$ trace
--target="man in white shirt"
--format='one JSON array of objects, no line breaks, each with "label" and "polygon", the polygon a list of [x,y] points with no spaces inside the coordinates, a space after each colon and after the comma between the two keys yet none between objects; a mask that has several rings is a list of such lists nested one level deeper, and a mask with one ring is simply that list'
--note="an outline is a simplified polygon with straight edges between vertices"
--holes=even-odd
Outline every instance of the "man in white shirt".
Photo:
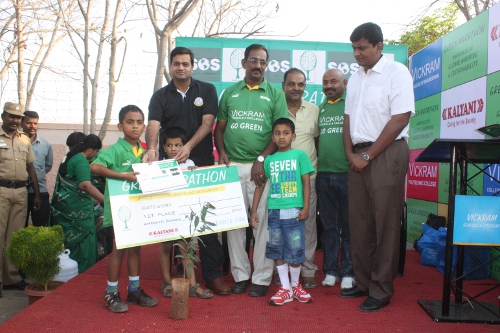
[{"label": "man in white shirt", "polygon": [[401,210],[404,192],[404,184],[409,161],[409,149],[407,143],[409,118],[414,114],[414,99],[412,79],[407,67],[383,57],[383,35],[380,27],[373,23],[366,23],[357,27],[350,36],[355,58],[360,66],[359,70],[352,75],[348,83],[343,133],[345,151],[349,164],[349,220],[351,235],[351,247],[354,270],[357,284],[353,288],[342,290],[339,294],[342,298],[369,296],[359,307],[359,311],[370,312],[377,311],[389,304],[394,292],[393,281],[397,274],[399,247]]}]

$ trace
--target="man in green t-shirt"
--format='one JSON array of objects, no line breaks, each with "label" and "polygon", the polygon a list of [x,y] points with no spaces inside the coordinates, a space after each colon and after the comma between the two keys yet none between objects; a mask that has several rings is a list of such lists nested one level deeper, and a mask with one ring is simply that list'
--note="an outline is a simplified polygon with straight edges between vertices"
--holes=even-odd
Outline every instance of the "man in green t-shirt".
[{"label": "man in green t-shirt", "polygon": [[[242,65],[245,70],[245,79],[227,88],[222,95],[219,105],[218,118],[214,137],[219,156],[219,164],[229,165],[232,161],[237,163],[238,170],[244,198],[248,210],[252,202],[256,186],[265,186],[264,194],[259,205],[258,215],[262,218],[262,222],[257,229],[253,231],[255,240],[253,256],[254,270],[252,277],[252,287],[248,295],[259,297],[266,295],[271,281],[273,266],[273,261],[265,257],[265,253],[267,234],[267,205],[265,199],[270,186],[263,183],[264,177],[263,163],[266,156],[275,152],[278,148],[271,140],[273,122],[280,118],[288,118],[286,101],[283,92],[277,87],[269,83],[264,77],[268,59],[267,49],[263,45],[253,44],[246,48]],[[231,270],[235,283],[231,289],[233,293],[245,293],[250,283],[251,267],[248,256],[245,250],[246,234],[245,228],[228,231],[228,242],[231,265]]]},{"label": "man in green t-shirt", "polygon": [[[316,187],[318,199],[318,209],[323,229],[321,239],[324,249],[323,267],[326,277],[322,282],[322,286],[334,286],[341,278],[341,289],[353,288],[354,276],[350,247],[350,237],[348,217],[348,174],[349,166],[345,154],[342,133],[345,101],[342,97],[347,83],[342,71],[338,69],[330,69],[323,74],[323,91],[327,98],[320,106],[319,123],[320,135],[318,149],[318,170]],[[340,266],[338,259],[339,249],[341,253]]]}]

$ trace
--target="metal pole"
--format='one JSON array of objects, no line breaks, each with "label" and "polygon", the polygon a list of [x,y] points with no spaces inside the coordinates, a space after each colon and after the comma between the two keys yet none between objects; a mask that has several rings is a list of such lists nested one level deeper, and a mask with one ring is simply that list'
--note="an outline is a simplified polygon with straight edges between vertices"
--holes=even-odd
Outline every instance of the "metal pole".
[{"label": "metal pole", "polygon": [[448,213],[447,236],[446,243],[445,258],[444,282],[442,308],[442,317],[448,317],[449,315],[450,300],[451,284],[451,277],[453,254],[453,234],[454,216],[455,204],[457,165],[458,143],[453,143],[451,146],[450,158],[451,157],[450,165],[449,186]]}]

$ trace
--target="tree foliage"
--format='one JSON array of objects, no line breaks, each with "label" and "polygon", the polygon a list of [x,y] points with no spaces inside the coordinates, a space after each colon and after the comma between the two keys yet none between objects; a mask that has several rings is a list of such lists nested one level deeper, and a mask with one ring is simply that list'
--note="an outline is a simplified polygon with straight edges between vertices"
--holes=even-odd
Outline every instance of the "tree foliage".
[{"label": "tree foliage", "polygon": [[443,36],[447,34],[457,27],[457,21],[459,10],[455,4],[451,3],[444,8],[437,10],[429,16],[425,16],[418,21],[409,25],[398,41],[394,40],[389,40],[385,42],[388,44],[394,44],[407,45],[409,55],[412,55]]},{"label": "tree foliage", "polygon": [[471,20],[474,17],[485,11],[493,5],[499,1],[497,0],[454,0],[453,2],[460,10],[464,16],[467,21]]}]

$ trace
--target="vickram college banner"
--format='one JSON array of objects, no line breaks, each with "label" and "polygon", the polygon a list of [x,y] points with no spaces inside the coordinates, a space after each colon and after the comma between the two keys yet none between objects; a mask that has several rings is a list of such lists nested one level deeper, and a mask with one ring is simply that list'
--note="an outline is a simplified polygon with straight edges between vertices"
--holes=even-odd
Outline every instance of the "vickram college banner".
[{"label": "vickram college banner", "polygon": [[[420,234],[429,213],[447,216],[449,169],[449,163],[418,163],[414,160],[435,138],[450,139],[482,139],[486,137],[476,130],[482,126],[500,123],[500,5],[499,3],[412,56],[410,60],[410,68],[414,85],[416,115],[411,118],[409,143],[411,157],[408,174],[407,192],[408,214],[408,240],[413,242]],[[490,196],[500,191],[500,186],[494,179],[500,179],[500,165],[483,165],[487,172],[484,176],[471,178],[478,170],[472,167],[468,168],[471,188],[467,190],[467,195],[477,195]]]}]

